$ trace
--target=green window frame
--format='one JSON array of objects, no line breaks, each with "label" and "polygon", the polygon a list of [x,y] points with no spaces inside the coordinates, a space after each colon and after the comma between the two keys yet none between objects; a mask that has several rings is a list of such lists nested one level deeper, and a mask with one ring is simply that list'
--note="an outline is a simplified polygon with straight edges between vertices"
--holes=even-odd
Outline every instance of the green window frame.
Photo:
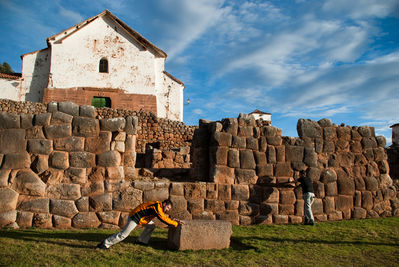
[{"label": "green window frame", "polygon": [[91,103],[91,105],[98,108],[105,107],[111,108],[111,99],[108,97],[93,97]]}]

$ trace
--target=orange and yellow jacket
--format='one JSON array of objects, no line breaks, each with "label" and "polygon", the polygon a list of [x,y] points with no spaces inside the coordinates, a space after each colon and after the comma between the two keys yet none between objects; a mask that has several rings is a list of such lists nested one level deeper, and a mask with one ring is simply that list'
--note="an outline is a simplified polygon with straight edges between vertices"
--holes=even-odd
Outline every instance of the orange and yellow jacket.
[{"label": "orange and yellow jacket", "polygon": [[139,225],[143,225],[147,224],[153,219],[156,217],[162,222],[170,226],[178,227],[178,222],[175,221],[166,216],[163,210],[163,207],[161,202],[157,201],[153,201],[151,202],[147,202],[142,204],[138,206],[129,213],[129,215],[132,219],[135,222]]}]

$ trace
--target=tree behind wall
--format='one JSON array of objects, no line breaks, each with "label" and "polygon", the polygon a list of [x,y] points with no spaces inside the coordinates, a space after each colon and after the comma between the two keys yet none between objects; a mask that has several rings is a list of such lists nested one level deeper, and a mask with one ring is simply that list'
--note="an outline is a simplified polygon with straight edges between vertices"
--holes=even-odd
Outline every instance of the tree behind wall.
[{"label": "tree behind wall", "polygon": [[0,73],[8,73],[6,74],[14,73],[14,72],[11,67],[7,62],[3,62],[2,66],[1,64],[0,67]]}]

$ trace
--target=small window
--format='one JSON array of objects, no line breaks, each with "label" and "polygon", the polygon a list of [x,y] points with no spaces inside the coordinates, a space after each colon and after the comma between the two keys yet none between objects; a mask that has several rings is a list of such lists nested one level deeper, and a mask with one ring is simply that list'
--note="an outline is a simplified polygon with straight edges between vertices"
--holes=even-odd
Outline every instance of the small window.
[{"label": "small window", "polygon": [[103,107],[107,107],[111,108],[111,99],[108,97],[93,97],[91,103],[92,106],[99,108]]},{"label": "small window", "polygon": [[99,72],[102,73],[108,73],[108,60],[106,58],[102,58],[99,63]]}]

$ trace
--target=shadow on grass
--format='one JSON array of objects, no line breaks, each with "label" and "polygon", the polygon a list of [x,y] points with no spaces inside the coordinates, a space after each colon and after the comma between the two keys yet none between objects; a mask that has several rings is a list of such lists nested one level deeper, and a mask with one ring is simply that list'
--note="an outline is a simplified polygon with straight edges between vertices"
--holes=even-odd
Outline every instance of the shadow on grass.
[{"label": "shadow on grass", "polygon": [[[358,241],[352,241],[336,240],[332,241],[328,240],[312,239],[298,239],[280,238],[276,237],[268,238],[250,237],[252,238],[247,238],[245,239],[253,240],[257,240],[269,242],[274,242],[279,243],[286,242],[290,242],[294,244],[301,243],[319,244],[338,245],[363,245],[382,246],[390,246],[399,247],[399,243],[386,243]],[[237,238],[240,239],[244,239],[242,238]]]},{"label": "shadow on grass", "polygon": [[[30,242],[43,242],[56,245],[65,246],[76,248],[95,248],[95,246],[85,244],[88,242],[92,242],[99,243],[111,235],[109,234],[82,232],[50,232],[52,231],[44,232],[38,232],[33,229],[32,230],[14,231],[2,231],[0,235],[4,238],[10,238]],[[251,250],[249,249],[257,250],[257,248],[242,242],[243,238],[231,237],[230,247],[234,250]],[[169,250],[167,247],[168,240],[166,238],[152,237],[148,246],[156,250]],[[137,236],[130,236],[121,242],[129,244],[133,244],[137,238]],[[81,241],[81,244],[77,244],[77,241]],[[143,245],[134,245],[138,247]]]},{"label": "shadow on grass", "polygon": [[[22,231],[1,231],[1,238],[10,238],[30,242],[43,242],[56,245],[77,248],[87,248],[85,249],[95,248],[96,244],[107,238],[110,234],[101,233],[79,232],[38,232],[35,230],[26,230]],[[287,242],[295,244],[301,243],[312,244],[347,245],[359,245],[386,246],[399,247],[399,243],[393,241],[393,243],[379,242],[332,240],[311,239],[289,238],[267,237],[263,238],[257,237],[231,237],[230,249],[239,251],[252,250],[258,251],[259,248],[250,244],[252,240],[279,243]],[[148,246],[156,250],[168,250],[167,245],[168,241],[166,238],[152,237]],[[129,244],[133,245],[137,237],[136,235],[127,237],[123,242]],[[87,244],[87,242],[95,242],[95,245],[91,244]]]}]

